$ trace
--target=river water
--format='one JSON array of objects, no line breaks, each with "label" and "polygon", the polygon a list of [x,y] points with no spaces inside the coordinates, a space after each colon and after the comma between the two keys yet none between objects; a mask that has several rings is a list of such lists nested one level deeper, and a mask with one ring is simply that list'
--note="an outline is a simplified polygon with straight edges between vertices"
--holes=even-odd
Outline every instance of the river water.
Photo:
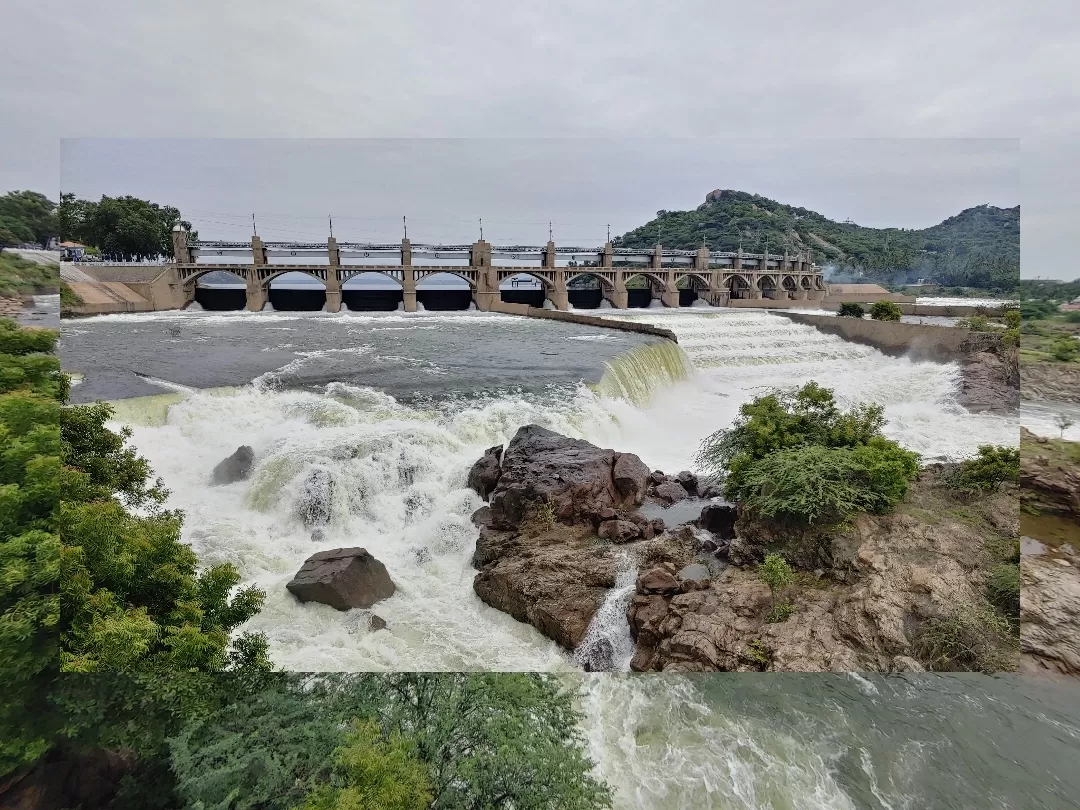
[{"label": "river water", "polygon": [[[770,388],[813,380],[834,389],[844,405],[870,400],[885,405],[889,434],[929,459],[960,458],[985,443],[1017,444],[1016,418],[967,413],[954,402],[958,368],[891,357],[764,312],[703,309],[603,312],[605,317],[648,321],[675,331],[679,345],[629,333],[482,313],[161,313],[96,317],[65,325],[60,348],[65,368],[83,376],[72,398],[117,400],[117,419],[133,427],[133,441],[172,490],[170,505],[186,511],[184,536],[205,564],[228,561],[267,592],[266,608],[246,628],[266,632],[275,664],[298,670],[550,670],[578,677],[574,659],[530,627],[482,604],[472,591],[474,530],[468,517],[482,502],[464,486],[468,467],[488,446],[507,441],[522,424],[534,423],[642,457],[653,469],[686,470],[704,436],[730,424],[742,403]],[[1035,697],[1010,679],[882,679],[830,676],[675,678],[585,676],[586,734],[603,776],[618,789],[618,807],[788,808],[1061,807],[1069,791],[1046,775],[1079,750],[1076,706],[1048,685]],[[309,554],[321,548],[362,545],[385,563],[399,590],[375,608],[390,630],[369,632],[367,612],[298,604],[283,587]],[[211,469],[240,444],[252,445],[258,461],[251,480],[219,488],[207,485]],[[314,542],[298,513],[311,502],[311,471],[334,483],[315,494],[331,514],[322,539]],[[1074,768],[1052,778],[1075,781]]]}]

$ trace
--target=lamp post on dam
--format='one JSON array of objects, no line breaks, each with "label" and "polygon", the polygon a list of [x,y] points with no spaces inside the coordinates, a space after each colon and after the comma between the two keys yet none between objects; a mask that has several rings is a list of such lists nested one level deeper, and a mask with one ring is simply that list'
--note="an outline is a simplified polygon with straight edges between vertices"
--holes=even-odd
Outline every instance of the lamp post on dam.
[{"label": "lamp post on dam", "polygon": [[[550,239],[545,246],[495,246],[482,239],[468,245],[412,244],[406,237],[398,244],[339,243],[333,235],[323,243],[265,242],[256,234],[247,242],[203,241],[190,244],[188,232],[177,226],[172,233],[174,261],[169,267],[169,282],[178,308],[193,301],[197,280],[208,272],[225,271],[244,279],[247,310],[259,311],[266,305],[270,282],[286,273],[305,273],[325,286],[327,312],[341,311],[343,284],[358,275],[377,273],[400,284],[404,311],[417,310],[417,284],[438,274],[452,274],[468,284],[477,310],[498,311],[501,305],[501,284],[509,278],[526,274],[538,282],[553,309],[568,310],[570,285],[590,276],[612,308],[624,309],[630,305],[630,289],[649,289],[649,298],[671,308],[680,306],[680,290],[690,289],[713,305],[724,306],[741,299],[754,306],[791,306],[772,302],[799,300],[821,301],[827,289],[819,269],[813,265],[809,253],[759,254],[732,252],[711,253],[704,245],[695,251],[664,249],[660,244],[651,249],[615,248],[609,240],[601,248],[558,247]],[[215,256],[232,261],[214,262]]]}]

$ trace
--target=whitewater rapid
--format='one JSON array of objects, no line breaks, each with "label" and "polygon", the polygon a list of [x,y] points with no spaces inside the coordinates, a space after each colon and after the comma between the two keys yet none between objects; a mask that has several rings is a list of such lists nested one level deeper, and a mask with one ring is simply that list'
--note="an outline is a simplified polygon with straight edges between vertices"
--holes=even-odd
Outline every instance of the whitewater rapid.
[{"label": "whitewater rapid", "polygon": [[[265,609],[244,629],[266,633],[274,663],[290,670],[574,670],[574,659],[531,627],[485,605],[473,594],[471,557],[477,532],[468,518],[483,503],[464,483],[468,467],[487,447],[508,441],[520,426],[533,423],[607,447],[637,453],[650,467],[671,473],[688,468],[703,437],[731,423],[741,404],[773,386],[799,384],[812,379],[835,390],[843,405],[869,400],[885,405],[888,434],[929,459],[962,457],[984,443],[1016,444],[1019,430],[1014,418],[964,412],[953,395],[959,372],[957,367],[890,357],[763,312],[692,310],[625,314],[606,311],[605,316],[648,321],[675,331],[680,343],[648,343],[616,358],[598,385],[556,386],[541,394],[483,393],[421,405],[404,405],[383,392],[335,381],[315,391],[285,389],[281,383],[298,365],[373,350],[363,345],[304,353],[287,366],[242,387],[216,390],[175,389],[169,396],[119,402],[118,419],[133,426],[133,442],[171,489],[170,506],[185,511],[184,537],[205,565],[229,561],[267,593]],[[299,604],[284,586],[314,550],[361,545],[384,562],[399,591],[374,609],[390,629],[371,633],[366,611],[339,612],[322,604]],[[319,541],[297,516],[312,469],[331,480],[330,521]],[[222,487],[208,487],[208,474],[215,464],[241,444],[251,445],[258,462],[250,480]],[[430,329],[429,315],[366,317],[367,328]],[[502,316],[476,314],[474,327],[478,338]],[[297,320],[296,314],[262,314],[260,318]],[[318,329],[318,318],[308,318],[304,328]],[[612,605],[613,622],[625,594]]]}]

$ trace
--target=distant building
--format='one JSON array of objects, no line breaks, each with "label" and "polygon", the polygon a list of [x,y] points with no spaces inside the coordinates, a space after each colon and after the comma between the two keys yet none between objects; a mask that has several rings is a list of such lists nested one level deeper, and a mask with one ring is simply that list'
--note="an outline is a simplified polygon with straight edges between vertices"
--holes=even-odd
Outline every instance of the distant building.
[{"label": "distant building", "polygon": [[59,247],[62,261],[79,261],[85,256],[85,246],[75,242],[66,241],[59,243]]},{"label": "distant building", "polygon": [[1063,304],[1058,307],[1059,311],[1080,311],[1080,296],[1070,302]]}]

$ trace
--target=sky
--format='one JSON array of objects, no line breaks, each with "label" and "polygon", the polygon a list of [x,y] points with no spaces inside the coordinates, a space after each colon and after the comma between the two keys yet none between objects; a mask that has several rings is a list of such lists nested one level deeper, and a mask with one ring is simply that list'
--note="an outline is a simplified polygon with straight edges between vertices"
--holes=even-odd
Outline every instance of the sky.
[{"label": "sky", "polygon": [[[490,138],[490,144],[445,148],[459,164],[436,166],[432,176],[460,179],[453,197],[465,220],[498,205],[498,215],[521,222],[603,209],[602,222],[696,204],[714,187],[738,187],[865,224],[927,223],[966,205],[991,202],[1022,205],[1023,275],[1080,276],[1080,265],[1069,265],[1073,225],[1080,217],[1080,114],[1075,78],[1080,72],[1080,14],[1066,1],[918,0],[723,3],[715,0],[582,0],[524,4],[477,0],[461,4],[411,0],[377,4],[342,0],[198,0],[169,4],[116,0],[79,4],[54,0],[8,0],[4,14],[5,69],[0,73],[0,188],[58,189],[69,167],[64,138]],[[940,150],[921,168],[909,155],[878,167],[879,192],[873,195],[867,147],[852,147],[856,171],[815,139],[1020,139],[1013,195],[1005,187],[1007,168],[985,146],[944,166]],[[811,144],[768,154],[685,147],[686,167],[674,160],[675,148],[628,143],[656,137],[770,139]],[[549,159],[555,145],[524,152],[504,139],[571,137],[622,141],[595,168],[586,148],[564,145],[563,163]],[[373,183],[338,165],[326,169],[324,197],[357,211]],[[534,174],[529,203],[519,197],[509,209],[501,201],[512,182],[467,173],[479,149],[482,169],[498,166]],[[624,165],[673,176],[627,175],[604,200],[577,178],[609,177],[620,154]],[[197,207],[228,212],[251,204],[230,196],[228,206],[200,201]],[[445,218],[448,198],[433,191],[430,200]],[[576,174],[551,175],[551,166],[573,167]],[[147,159],[142,149],[133,149],[132,161]]]}]

